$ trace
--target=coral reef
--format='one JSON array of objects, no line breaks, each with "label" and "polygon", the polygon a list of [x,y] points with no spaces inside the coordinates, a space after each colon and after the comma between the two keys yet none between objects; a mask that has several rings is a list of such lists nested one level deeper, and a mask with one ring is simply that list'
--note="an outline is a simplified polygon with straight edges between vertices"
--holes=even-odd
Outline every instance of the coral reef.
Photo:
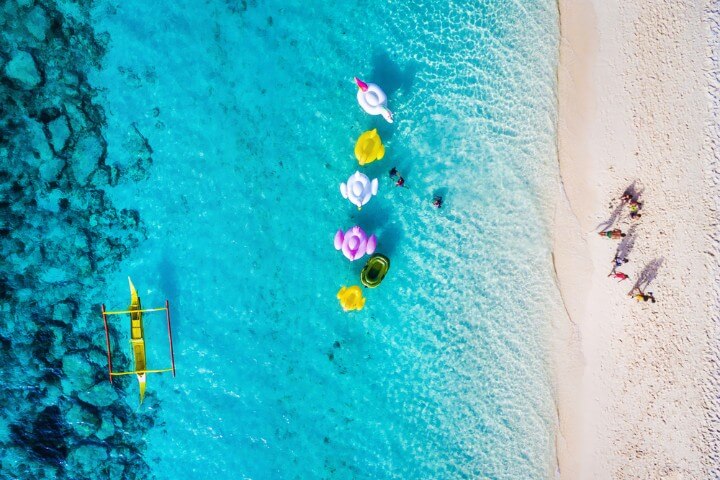
[{"label": "coral reef", "polygon": [[[90,27],[90,1],[77,2],[72,8],[55,1],[7,0],[0,5],[0,101],[4,107],[0,111],[0,248],[4,261],[0,263],[0,330],[2,402],[6,407],[0,413],[0,442],[0,477],[5,478],[147,478],[151,471],[141,456],[143,432],[153,424],[152,414],[139,412],[118,397],[118,385],[107,382],[103,332],[97,306],[84,301],[103,289],[102,272],[110,270],[145,238],[145,233],[137,211],[114,208],[103,190],[122,182],[145,179],[152,161],[150,145],[134,125],[131,144],[132,163],[117,163],[108,158],[106,141],[102,133],[105,120],[103,109],[94,101],[98,94],[87,81],[87,73],[99,65],[108,40]],[[149,395],[149,412],[156,401]]]}]

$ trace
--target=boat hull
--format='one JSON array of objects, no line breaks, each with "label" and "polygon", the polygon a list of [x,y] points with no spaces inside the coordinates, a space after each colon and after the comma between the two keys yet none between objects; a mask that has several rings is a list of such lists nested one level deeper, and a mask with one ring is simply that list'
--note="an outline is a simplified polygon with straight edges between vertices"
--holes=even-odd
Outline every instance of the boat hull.
[{"label": "boat hull", "polygon": [[[134,371],[139,372],[144,372],[147,368],[146,361],[144,335],[143,318],[141,302],[136,290],[130,278],[128,278],[131,296],[131,302],[128,310],[130,310],[131,332],[131,344],[134,360]],[[143,403],[146,384],[146,373],[137,374],[139,385],[140,403]]]}]

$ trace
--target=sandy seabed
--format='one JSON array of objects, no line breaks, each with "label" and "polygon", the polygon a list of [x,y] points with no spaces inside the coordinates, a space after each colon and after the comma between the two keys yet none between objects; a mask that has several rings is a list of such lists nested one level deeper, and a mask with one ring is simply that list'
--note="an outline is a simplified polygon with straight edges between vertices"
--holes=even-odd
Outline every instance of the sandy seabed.
[{"label": "sandy seabed", "polygon": [[[559,153],[562,187],[556,213],[554,257],[558,282],[568,315],[556,322],[556,387],[560,425],[557,444],[560,479],[703,479],[720,477],[720,409],[718,299],[717,221],[718,191],[718,75],[720,2],[680,0],[560,0],[561,33],[559,78]],[[640,197],[642,218],[633,221],[618,199],[628,189]],[[619,269],[631,278],[620,283],[607,277],[616,251],[631,260]],[[657,303],[635,301],[627,295],[635,285],[655,295]],[[618,227],[629,234],[621,242],[600,238],[596,231]]]}]

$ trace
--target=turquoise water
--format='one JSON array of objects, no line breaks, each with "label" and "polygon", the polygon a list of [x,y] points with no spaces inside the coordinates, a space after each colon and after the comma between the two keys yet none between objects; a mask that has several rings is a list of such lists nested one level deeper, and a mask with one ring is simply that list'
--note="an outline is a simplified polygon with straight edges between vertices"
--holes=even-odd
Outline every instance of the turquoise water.
[{"label": "turquoise water", "polygon": [[[551,0],[410,3],[406,2],[225,1],[95,2],[89,20],[107,47],[97,67],[88,70],[95,101],[104,111],[102,134],[108,145],[105,163],[128,173],[128,181],[102,186],[109,205],[137,211],[143,238],[123,251],[122,258],[97,274],[97,284],[77,293],[81,322],[94,332],[93,343],[102,347],[102,325],[93,309],[102,301],[115,309],[127,305],[127,275],[131,276],[147,307],[171,299],[178,376],[150,376],[146,403],[138,409],[135,381],[119,381],[117,404],[143,419],[123,426],[123,445],[135,443],[154,478],[343,479],[547,478],[554,470],[555,413],[548,359],[551,314],[557,306],[550,257],[550,207],[556,186],[555,131],[556,5]],[[363,261],[351,263],[332,247],[334,232],[357,224],[378,236],[378,251],[391,257],[391,271],[379,289],[365,290],[367,305],[361,312],[343,313],[335,296],[340,286],[356,284]],[[361,212],[341,197],[338,185],[358,168],[352,152],[357,136],[376,127],[386,144],[386,158],[361,170],[380,181],[380,192]],[[362,112],[355,99],[354,75],[384,87],[396,120],[393,126]],[[168,361],[161,317],[147,317],[150,368],[161,368]],[[387,173],[395,165],[410,188],[395,188]],[[111,459],[120,434],[103,441]],[[442,210],[431,206],[433,194],[445,196]],[[122,350],[120,326],[113,345]],[[67,7],[63,15],[79,15]]]}]

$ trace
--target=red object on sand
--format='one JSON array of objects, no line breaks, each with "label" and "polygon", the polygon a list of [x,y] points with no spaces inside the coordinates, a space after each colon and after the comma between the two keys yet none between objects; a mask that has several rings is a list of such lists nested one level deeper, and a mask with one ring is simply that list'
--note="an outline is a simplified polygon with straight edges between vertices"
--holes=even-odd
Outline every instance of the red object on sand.
[{"label": "red object on sand", "polygon": [[368,85],[357,77],[354,77],[354,79],[359,88],[364,92],[368,90]]}]

